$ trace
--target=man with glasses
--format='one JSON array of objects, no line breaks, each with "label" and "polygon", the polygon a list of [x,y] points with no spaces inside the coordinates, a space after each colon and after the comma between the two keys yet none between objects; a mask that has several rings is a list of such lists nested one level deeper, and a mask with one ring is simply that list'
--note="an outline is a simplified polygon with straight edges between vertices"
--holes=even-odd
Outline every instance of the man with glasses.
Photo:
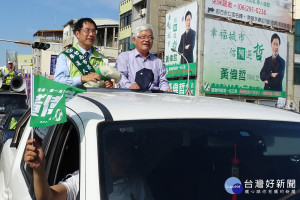
[{"label": "man with glasses", "polygon": [[[57,60],[56,68],[54,77],[55,81],[78,87],[82,87],[83,84],[89,82],[97,82],[101,80],[101,76],[99,74],[95,73],[100,66],[107,65],[107,60],[105,56],[96,51],[93,45],[96,39],[97,34],[96,23],[92,19],[88,18],[81,18],[75,23],[73,31],[79,42],[73,46],[60,54]],[[111,81],[108,80],[104,82],[104,87],[109,88],[113,86]]]},{"label": "man with glasses", "polygon": [[[136,74],[140,74],[142,78],[139,78],[140,82],[145,83],[150,85],[146,89],[155,90],[159,90],[171,92],[168,81],[166,77],[166,69],[161,59],[158,58],[149,52],[152,47],[153,43],[153,29],[150,24],[146,24],[136,28],[135,32],[133,34],[133,42],[136,48],[131,51],[122,52],[118,57],[116,63],[116,67],[121,72],[122,78],[119,84],[119,88],[141,89],[142,85],[138,83],[136,78]],[[154,78],[150,81],[140,79],[148,78],[149,76],[143,76],[143,72],[154,72],[150,75]]]}]

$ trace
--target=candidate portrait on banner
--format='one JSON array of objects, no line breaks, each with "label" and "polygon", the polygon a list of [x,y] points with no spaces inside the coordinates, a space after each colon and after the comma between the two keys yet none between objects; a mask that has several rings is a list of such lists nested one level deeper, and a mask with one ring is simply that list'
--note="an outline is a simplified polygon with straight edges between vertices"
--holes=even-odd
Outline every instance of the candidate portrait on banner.
[{"label": "candidate portrait on banner", "polygon": [[[195,42],[196,32],[191,27],[191,21],[193,16],[191,12],[191,11],[188,10],[185,14],[184,18],[185,24],[185,30],[183,34],[181,36],[180,42],[178,48],[178,52],[182,53],[185,58],[187,59],[188,63],[192,63],[194,62],[194,58],[193,54],[194,52]],[[180,63],[183,64],[187,63],[185,59],[182,56],[181,59]]]},{"label": "candidate portrait on banner", "polygon": [[279,35],[276,33],[274,33],[271,38],[271,45],[272,55],[266,58],[263,66],[260,72],[260,77],[261,79],[264,83],[264,90],[282,91],[282,82],[284,77],[285,71],[285,61],[279,54],[280,45],[281,43]]}]

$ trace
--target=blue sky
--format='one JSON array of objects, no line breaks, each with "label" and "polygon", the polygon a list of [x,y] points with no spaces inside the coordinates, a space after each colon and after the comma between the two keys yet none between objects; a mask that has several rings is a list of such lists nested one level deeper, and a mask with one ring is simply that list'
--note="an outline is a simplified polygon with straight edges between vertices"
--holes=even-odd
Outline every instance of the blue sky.
[{"label": "blue sky", "polygon": [[[73,0],[69,1],[61,0],[29,0],[25,1],[13,0],[1,1],[1,6],[0,35],[0,39],[13,40],[23,39],[26,40],[33,41],[33,34],[40,30],[62,30],[65,23],[72,19],[75,19],[83,17],[98,18],[106,18],[113,19],[118,21],[119,15],[119,4],[123,0]],[[20,54],[32,54],[32,49],[28,47],[23,47],[13,43],[0,41],[0,66],[6,65],[6,50],[16,51]]]}]

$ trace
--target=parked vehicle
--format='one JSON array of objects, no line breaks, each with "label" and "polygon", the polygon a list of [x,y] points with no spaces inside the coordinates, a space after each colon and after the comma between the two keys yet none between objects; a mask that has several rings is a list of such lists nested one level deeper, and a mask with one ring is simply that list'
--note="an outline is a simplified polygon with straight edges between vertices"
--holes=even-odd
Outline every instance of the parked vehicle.
[{"label": "parked vehicle", "polygon": [[25,93],[7,92],[0,92],[0,122],[1,120],[9,110],[14,109],[18,109],[16,108],[23,109],[28,109],[27,99],[27,95]]},{"label": "parked vehicle", "polygon": [[[111,200],[110,195],[114,189],[114,170],[108,161],[107,153],[113,147],[112,143],[116,141],[124,141],[131,149],[131,153],[120,151],[117,160],[120,164],[116,167],[124,166],[122,159],[129,160],[131,166],[128,170],[134,169],[132,173],[138,174],[147,184],[154,200],[192,200],[196,199],[217,200],[234,199],[236,194],[238,199],[257,199],[262,200],[299,199],[300,177],[300,115],[297,113],[259,105],[209,97],[192,97],[161,93],[137,93],[115,90],[104,89],[80,94],[68,102],[66,108],[68,118],[65,123],[43,128],[34,128],[35,138],[40,140],[46,156],[46,175],[50,186],[56,184],[68,174],[80,169],[80,193],[78,199],[83,200],[99,199]],[[31,128],[28,122],[31,114],[26,114],[18,124],[13,138],[6,141],[3,148],[0,160],[0,199],[34,199],[32,169],[24,163],[23,158],[26,142],[31,136]],[[239,183],[242,188],[241,194],[234,189]],[[227,181],[234,177],[238,179],[240,183]]]}]

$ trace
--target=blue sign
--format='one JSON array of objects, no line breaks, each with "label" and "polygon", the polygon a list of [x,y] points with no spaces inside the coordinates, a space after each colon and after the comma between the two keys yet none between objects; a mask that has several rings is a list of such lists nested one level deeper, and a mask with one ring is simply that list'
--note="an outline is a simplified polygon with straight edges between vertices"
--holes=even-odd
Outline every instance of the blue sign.
[{"label": "blue sign", "polygon": [[50,68],[50,75],[54,75],[56,66],[57,60],[58,55],[51,55]]}]

